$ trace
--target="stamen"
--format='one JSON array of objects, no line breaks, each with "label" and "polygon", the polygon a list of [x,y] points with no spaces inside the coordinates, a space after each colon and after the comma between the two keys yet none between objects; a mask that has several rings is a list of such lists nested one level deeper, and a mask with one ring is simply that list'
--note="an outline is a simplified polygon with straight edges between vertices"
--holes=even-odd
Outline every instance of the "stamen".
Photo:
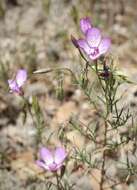
[{"label": "stamen", "polygon": [[93,50],[94,51],[90,54],[93,56],[96,56],[99,52],[99,51],[98,47],[94,47]]}]

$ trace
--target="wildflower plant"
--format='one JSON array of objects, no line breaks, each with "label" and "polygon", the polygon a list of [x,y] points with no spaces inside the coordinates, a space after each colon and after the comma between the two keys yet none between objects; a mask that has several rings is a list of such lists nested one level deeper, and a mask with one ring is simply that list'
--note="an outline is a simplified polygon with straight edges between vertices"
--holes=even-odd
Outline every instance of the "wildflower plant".
[{"label": "wildflower plant", "polygon": [[[76,148],[76,158],[86,164],[91,168],[95,168],[99,170],[101,175],[99,183],[100,190],[110,187],[103,185],[108,181],[113,181],[107,179],[106,170],[106,165],[107,155],[110,150],[114,151],[118,150],[122,144],[127,144],[130,140],[130,139],[123,141],[123,137],[120,133],[119,128],[127,123],[130,118],[131,120],[131,114],[128,109],[126,114],[123,107],[119,109],[118,105],[121,98],[117,96],[118,89],[123,83],[128,82],[130,83],[125,76],[119,75],[114,67],[113,63],[113,59],[110,57],[108,58],[104,56],[110,48],[111,42],[110,38],[102,37],[100,29],[92,27],[90,20],[87,18],[83,18],[80,22],[81,29],[85,36],[85,39],[81,39],[77,40],[76,38],[72,37],[72,42],[77,49],[78,49],[80,54],[82,58],[85,62],[85,68],[82,74],[82,80],[77,80],[77,83],[81,89],[87,97],[90,103],[95,109],[98,115],[98,120],[100,120],[104,123],[102,125],[104,131],[103,134],[103,138],[101,141],[97,141],[98,137],[95,131],[91,127],[87,126],[83,128],[78,129],[77,124],[73,120],[70,122],[71,126],[80,131],[82,135],[83,135],[90,140],[95,143],[98,149],[102,150],[102,156],[99,162],[94,161],[92,164],[92,158],[97,150],[93,153],[90,154],[85,151],[87,150],[81,151]],[[98,83],[98,87],[100,90],[99,94],[94,88],[94,83],[91,84],[91,81],[88,80],[89,71],[95,72]],[[120,137],[120,142],[114,141],[110,134],[111,132],[116,130]],[[114,186],[120,183],[119,182],[115,182],[113,185]],[[96,95],[93,97],[92,93]],[[103,109],[99,108],[103,107]]]},{"label": "wildflower plant", "polygon": [[[81,90],[89,103],[96,113],[96,121],[91,120],[89,124],[85,124],[73,117],[72,117],[68,123],[68,127],[72,128],[80,132],[82,136],[84,136],[87,141],[93,144],[95,148],[91,151],[89,151],[85,148],[81,149],[73,145],[71,150],[74,154],[70,157],[67,153],[67,150],[61,147],[57,148],[53,151],[42,145],[39,152],[39,159],[35,162],[38,166],[44,169],[44,173],[48,171],[52,173],[56,179],[56,183],[52,180],[47,183],[47,188],[51,190],[54,185],[59,190],[69,190],[74,189],[75,184],[71,184],[70,180],[67,177],[67,164],[63,171],[65,160],[74,159],[77,164],[82,163],[87,173],[92,175],[92,170],[95,169],[100,172],[100,176],[98,180],[99,188],[101,190],[114,187],[122,182],[117,178],[116,180],[107,175],[107,161],[109,154],[115,153],[117,152],[131,141],[135,142],[135,138],[130,138],[135,136],[135,129],[132,115],[129,110],[125,111],[124,106],[119,108],[119,103],[123,97],[118,95],[118,90],[121,85],[125,83],[131,83],[124,75],[120,75],[114,65],[114,60],[111,55],[108,55],[111,45],[111,38],[103,36],[99,28],[93,26],[93,25],[88,17],[80,19],[80,28],[85,38],[77,39],[75,37],[71,37],[74,47],[76,47],[83,61],[80,74],[74,73],[71,69],[65,68],[41,69],[34,72],[34,74],[43,74],[55,72],[59,73],[69,73],[73,79],[74,84]],[[37,97],[33,97],[32,106],[27,101],[28,110],[34,119],[34,123],[37,127],[37,145],[42,144],[42,134],[44,126],[44,121],[38,101]],[[25,70],[19,70],[14,79],[8,81],[9,87],[11,92],[21,95],[23,95],[22,87],[26,81],[27,77],[27,74]],[[132,175],[136,175],[137,171],[134,166],[130,161],[127,154],[126,170],[128,174],[124,180],[126,184]],[[128,121],[132,121],[132,130],[129,130],[129,135],[121,133],[120,129],[128,125]],[[59,138],[65,148],[68,142],[65,134],[60,134]],[[62,77],[60,86],[61,92],[63,92]],[[119,138],[118,139],[113,136],[113,132],[117,134]],[[95,76],[94,81],[89,77],[94,74]],[[97,153],[100,153],[101,157],[96,158]],[[63,129],[60,132],[65,133]],[[62,101],[62,95],[60,99]],[[39,147],[37,146],[37,151]],[[33,116],[34,113],[35,119]]]},{"label": "wildflower plant", "polygon": [[[71,37],[73,45],[78,49],[80,55],[84,62],[81,71],[80,75],[78,75],[69,69],[67,68],[62,68],[46,69],[35,71],[35,73],[46,73],[55,71],[59,70],[63,72],[68,71],[74,80],[75,84],[82,90],[87,99],[91,105],[96,111],[97,115],[97,120],[95,129],[93,127],[94,123],[92,124],[86,125],[72,118],[69,123],[69,127],[71,127],[78,131],[89,141],[93,143],[96,147],[94,151],[88,153],[86,149],[82,150],[75,146],[75,154],[73,158],[78,162],[82,162],[86,166],[88,171],[94,168],[100,171],[100,179],[98,179],[99,187],[100,190],[107,188],[113,187],[121,183],[118,179],[114,180],[109,178],[106,173],[107,158],[110,152],[116,152],[121,149],[121,145],[127,144],[131,139],[121,134],[119,129],[128,123],[128,121],[132,119],[132,116],[129,110],[125,111],[123,106],[121,109],[118,105],[121,100],[122,96],[118,97],[117,92],[120,86],[125,82],[130,83],[124,75],[119,75],[114,65],[114,59],[110,56],[106,56],[109,52],[111,45],[111,39],[108,37],[103,37],[102,33],[99,28],[93,26],[89,18],[88,17],[80,19],[80,27],[83,34],[85,38],[77,39],[73,36]],[[97,125],[99,125],[98,127],[102,128],[103,132],[101,139],[97,132]],[[97,83],[95,81],[91,81],[89,75],[90,77],[91,72],[95,74]],[[118,133],[120,140],[114,139],[112,136],[113,131],[114,132]],[[98,152],[102,153],[100,159],[93,159]],[[62,138],[66,138],[66,136],[61,134]],[[64,140],[62,139],[63,142],[67,142]],[[129,176],[131,173],[129,170]],[[112,184],[109,186],[108,184]]]},{"label": "wildflower plant", "polygon": [[28,76],[27,71],[26,69],[19,69],[17,72],[16,76],[12,79],[9,79],[8,82],[9,88],[11,93],[19,95],[21,98],[22,96],[23,103],[23,107],[22,112],[24,113],[23,122],[24,123],[25,123],[27,115],[27,113],[29,113],[32,119],[33,124],[36,130],[35,140],[36,142],[37,150],[42,140],[42,134],[44,127],[44,120],[42,112],[38,102],[37,97],[32,97],[32,103],[30,103],[29,99],[25,97],[23,87],[27,81]]}]

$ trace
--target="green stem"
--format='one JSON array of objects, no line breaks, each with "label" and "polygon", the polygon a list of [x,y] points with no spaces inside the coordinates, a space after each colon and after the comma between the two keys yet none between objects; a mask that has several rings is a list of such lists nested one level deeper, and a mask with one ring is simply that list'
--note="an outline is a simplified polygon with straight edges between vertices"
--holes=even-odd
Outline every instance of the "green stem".
[{"label": "green stem", "polygon": [[103,159],[102,157],[103,162],[102,160],[101,173],[101,177],[100,186],[100,190],[103,190],[103,186],[105,179],[105,170],[106,156],[106,150],[105,150],[107,142],[107,130],[108,128],[107,121],[105,121],[105,127],[104,136],[103,151],[103,157],[102,155]]},{"label": "green stem", "polygon": [[[28,99],[26,99],[23,95],[23,99],[27,107],[27,109],[32,119],[33,124],[37,131],[35,142],[36,144],[36,148],[38,151],[40,140],[39,133],[39,129],[38,125],[34,119],[31,109],[30,103],[29,103]],[[37,157],[37,154],[34,156]]]},{"label": "green stem", "polygon": [[32,119],[33,124],[36,128],[37,126],[37,125],[33,117],[33,115],[31,109],[30,104],[28,100],[29,99],[27,99],[23,96],[22,96],[25,103],[27,107],[29,113]]},{"label": "green stem", "polygon": [[60,181],[59,177],[56,171],[55,173],[57,184],[57,190],[63,190],[64,188],[61,182]]}]

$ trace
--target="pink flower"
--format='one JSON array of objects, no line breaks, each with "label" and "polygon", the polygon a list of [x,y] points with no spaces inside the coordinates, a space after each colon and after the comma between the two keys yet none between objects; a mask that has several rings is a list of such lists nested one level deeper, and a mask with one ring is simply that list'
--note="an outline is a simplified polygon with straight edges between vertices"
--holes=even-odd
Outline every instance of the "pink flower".
[{"label": "pink flower", "polygon": [[59,147],[54,150],[56,151],[52,151],[44,147],[43,146],[40,150],[40,160],[37,160],[36,163],[38,166],[44,168],[46,170],[48,170],[52,172],[56,171],[62,166],[65,159],[67,155],[67,154],[64,148]]},{"label": "pink flower", "polygon": [[[82,34],[86,34],[87,30],[91,28],[92,28],[90,19],[87,17],[86,18],[82,18],[80,21],[80,25],[81,31],[84,33]],[[72,35],[71,36],[71,40],[73,44],[76,48],[79,48],[78,40]]]},{"label": "pink flower", "polygon": [[77,44],[81,50],[83,50],[88,56],[91,60],[95,60],[96,59],[107,52],[109,50],[111,43],[111,42],[110,38],[105,37],[102,37],[101,32],[99,29],[91,26],[90,21],[88,18],[84,18],[80,20],[80,25],[81,29],[85,36],[85,39],[81,39],[77,40]]},{"label": "pink flower", "polygon": [[17,75],[16,73],[15,79],[9,79],[8,82],[10,90],[10,92],[15,93],[19,94],[17,95],[22,95],[23,94],[22,87],[26,81],[27,79],[27,71],[23,69],[19,69],[21,70],[18,70]]},{"label": "pink flower", "polygon": [[92,27],[91,23],[90,18],[87,17],[85,18],[80,19],[80,24],[81,32],[82,30],[83,34],[87,34],[86,33],[88,30],[89,29],[93,28]]}]

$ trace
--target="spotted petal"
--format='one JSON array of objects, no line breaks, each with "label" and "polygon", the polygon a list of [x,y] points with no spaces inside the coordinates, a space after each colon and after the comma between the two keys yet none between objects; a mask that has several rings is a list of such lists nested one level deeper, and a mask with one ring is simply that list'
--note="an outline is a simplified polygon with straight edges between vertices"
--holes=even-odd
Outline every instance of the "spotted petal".
[{"label": "spotted petal", "polygon": [[8,80],[9,87],[12,93],[13,92],[20,92],[20,90],[15,80]]},{"label": "spotted petal", "polygon": [[18,85],[18,87],[20,87],[24,84],[27,79],[27,71],[23,69],[20,69],[17,73],[16,77],[16,81]]},{"label": "spotted petal", "polygon": [[47,165],[52,164],[54,160],[53,161],[53,156],[51,151],[48,149],[44,147],[43,146],[40,150],[40,154],[41,160],[43,160],[46,164]]},{"label": "spotted petal", "polygon": [[55,157],[54,160],[55,158],[55,163],[60,165],[64,160],[66,158],[67,154],[64,148],[58,147],[60,148],[56,148],[55,153]]},{"label": "spotted petal", "polygon": [[87,16],[86,18],[82,18],[80,21],[81,32],[82,31],[85,35],[87,31],[87,30],[92,27],[91,24],[91,22],[89,18]]},{"label": "spotted petal", "polygon": [[102,55],[100,54],[104,54],[109,50],[111,43],[111,42],[110,38],[104,38],[101,40],[101,44],[100,42],[98,49],[99,47],[99,54]]},{"label": "spotted petal", "polygon": [[90,47],[98,47],[99,44],[101,40],[101,33],[99,29],[97,28],[91,28],[93,29],[88,29],[86,36],[87,41]]},{"label": "spotted petal", "polygon": [[87,40],[82,39],[78,39],[80,40],[77,40],[77,43],[81,49],[85,51],[85,53],[89,55],[91,53],[91,49],[86,41]]},{"label": "spotted petal", "polygon": [[36,163],[38,166],[47,170],[50,170],[50,168],[45,164],[41,161],[39,160],[37,160]]}]

